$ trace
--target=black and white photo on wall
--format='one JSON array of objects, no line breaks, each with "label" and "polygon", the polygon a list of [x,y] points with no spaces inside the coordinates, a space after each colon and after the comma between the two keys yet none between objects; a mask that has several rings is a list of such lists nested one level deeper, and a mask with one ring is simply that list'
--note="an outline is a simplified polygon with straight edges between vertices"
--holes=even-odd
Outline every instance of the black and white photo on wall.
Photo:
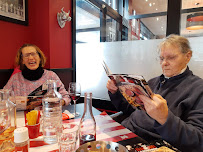
[{"label": "black and white photo on wall", "polygon": [[0,20],[1,20],[18,24],[25,25],[27,26],[28,24],[28,0],[0,0]]}]

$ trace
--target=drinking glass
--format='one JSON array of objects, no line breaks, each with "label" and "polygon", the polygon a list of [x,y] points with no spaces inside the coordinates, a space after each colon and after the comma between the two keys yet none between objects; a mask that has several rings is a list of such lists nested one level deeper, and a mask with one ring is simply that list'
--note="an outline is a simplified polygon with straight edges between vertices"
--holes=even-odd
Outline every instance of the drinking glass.
[{"label": "drinking glass", "polygon": [[62,132],[59,132],[58,137],[59,152],[75,152],[77,142],[78,138],[78,125],[74,124],[63,123],[65,124],[63,124],[63,128]]},{"label": "drinking glass", "polygon": [[74,116],[77,117],[80,115],[77,111],[76,113],[76,101],[80,98],[81,92],[81,88],[80,83],[75,82],[71,82],[69,83],[69,87],[68,91],[69,95],[74,102]]}]

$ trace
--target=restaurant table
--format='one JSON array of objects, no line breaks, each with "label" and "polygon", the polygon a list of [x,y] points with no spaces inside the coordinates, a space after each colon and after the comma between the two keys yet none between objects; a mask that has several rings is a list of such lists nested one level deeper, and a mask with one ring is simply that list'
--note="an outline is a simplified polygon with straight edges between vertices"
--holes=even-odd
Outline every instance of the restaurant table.
[{"label": "restaurant table", "polygon": [[[126,146],[129,142],[130,145],[135,144],[147,144],[147,142],[117,122],[112,119],[106,112],[101,112],[95,108],[93,106],[93,114],[95,118],[96,122],[96,140],[99,141],[108,141],[117,142]],[[48,144],[43,141],[43,137],[41,132],[41,135],[38,137],[34,139],[30,139],[30,147],[29,152],[57,152],[58,150],[58,144]],[[83,103],[81,104],[76,104],[76,111],[80,113],[80,116],[75,118],[75,119],[64,120],[63,123],[66,123],[79,124],[82,115],[84,110],[84,105]],[[25,113],[24,111],[20,111],[18,112],[17,113],[17,127],[20,127],[25,126]],[[72,113],[74,109],[74,105],[70,105],[68,106],[64,106],[62,111],[67,110]],[[147,147],[147,149],[152,149],[156,148],[155,146],[151,145],[152,146]],[[143,147],[142,149],[136,151],[140,151],[144,150]]]}]

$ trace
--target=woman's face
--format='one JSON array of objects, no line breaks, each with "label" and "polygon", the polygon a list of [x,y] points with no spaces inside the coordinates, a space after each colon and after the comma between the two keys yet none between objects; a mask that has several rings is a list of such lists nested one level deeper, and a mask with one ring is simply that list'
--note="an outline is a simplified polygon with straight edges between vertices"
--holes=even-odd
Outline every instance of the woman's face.
[{"label": "woman's face", "polygon": [[34,47],[30,46],[26,46],[28,47],[24,47],[22,50],[23,64],[26,65],[27,68],[31,70],[36,70],[39,66],[41,60],[39,55],[37,51]]},{"label": "woman's face", "polygon": [[182,69],[184,69],[190,60],[191,56],[192,55],[190,51],[184,55],[178,47],[170,45],[165,45],[167,46],[163,46],[160,53],[160,63],[162,68],[163,74],[167,77],[172,77],[177,75],[180,74]]}]

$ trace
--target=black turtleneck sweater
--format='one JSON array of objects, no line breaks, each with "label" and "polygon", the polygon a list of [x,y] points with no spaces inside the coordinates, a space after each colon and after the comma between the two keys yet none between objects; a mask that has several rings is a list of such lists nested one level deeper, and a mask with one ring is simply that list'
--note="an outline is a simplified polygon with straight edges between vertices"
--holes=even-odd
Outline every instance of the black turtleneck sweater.
[{"label": "black turtleneck sweater", "polygon": [[122,125],[129,129],[136,134],[141,137],[147,140],[150,139],[162,139],[166,141],[180,150],[184,152],[198,152],[203,151],[203,80],[195,75],[187,68],[185,72],[177,76],[172,77],[165,81],[163,75],[151,79],[148,83],[153,92],[160,95],[167,100],[169,111],[168,119],[165,124],[161,125],[153,119],[148,116],[145,111],[139,110],[138,109],[134,110],[122,96],[119,92],[113,95],[109,91],[109,95],[113,104],[114,104],[117,109],[122,111],[125,113],[132,113],[129,117],[122,122]]}]

